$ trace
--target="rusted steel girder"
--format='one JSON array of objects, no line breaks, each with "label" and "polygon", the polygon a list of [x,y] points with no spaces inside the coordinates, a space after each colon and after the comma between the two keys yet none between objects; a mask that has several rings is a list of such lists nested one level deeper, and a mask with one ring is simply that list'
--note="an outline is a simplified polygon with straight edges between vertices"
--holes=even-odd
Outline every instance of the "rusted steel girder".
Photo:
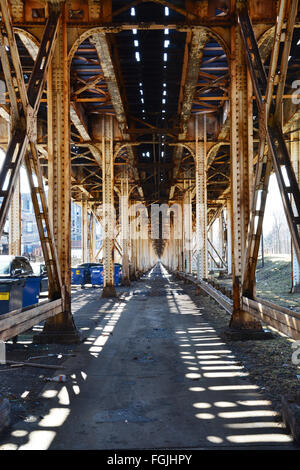
[{"label": "rusted steel girder", "polygon": [[233,312],[230,323],[230,328],[245,329],[261,329],[261,324],[250,315],[242,309],[242,300],[241,283],[247,231],[249,219],[250,199],[250,186],[252,186],[253,153],[252,130],[252,92],[248,75],[241,36],[237,26],[231,26],[231,65],[230,70],[231,120],[230,127],[231,149],[231,178],[232,244]]},{"label": "rusted steel girder", "polygon": [[[36,220],[49,279],[49,298],[61,298],[61,282],[55,247],[47,213],[47,205],[36,148],[32,141],[35,137],[36,118],[45,85],[48,67],[52,56],[56,40],[61,8],[50,9],[49,15],[41,42],[41,46],[37,54],[33,71],[26,91],[21,64],[6,0],[1,0],[2,19],[6,32],[21,102],[20,109],[17,104],[17,95],[14,88],[8,88],[11,98],[13,129],[12,138],[8,148],[0,176],[3,199],[0,211],[0,233],[3,228],[11,197],[13,193],[20,166],[25,156],[25,162]],[[6,49],[3,42],[1,55],[6,80],[12,82],[11,73],[6,66],[8,61]],[[9,178],[7,188],[3,191],[7,174]],[[30,140],[30,152],[26,156],[27,146]],[[34,173],[36,177],[36,181],[31,177]]]},{"label": "rusted steel girder", "polygon": [[[295,250],[296,257],[300,263],[300,237],[299,233],[300,225],[300,191],[291,162],[288,150],[283,135],[281,122],[278,121],[278,105],[285,82],[287,62],[285,55],[282,56],[281,71],[283,75],[282,84],[278,87],[276,105],[272,102],[274,79],[274,74],[277,66],[282,25],[284,1],[282,1],[276,27],[276,32],[271,60],[270,73],[267,79],[247,9],[244,1],[238,13],[238,17],[245,48],[246,55],[261,120],[261,128],[260,157],[258,164],[256,179],[256,186],[252,208],[252,215],[249,230],[247,255],[245,261],[244,288],[245,294],[251,297],[255,296],[255,283],[254,278],[261,232],[268,182],[271,169],[271,164],[263,155],[264,140],[267,140],[269,149],[272,159],[272,163],[275,172]],[[260,188],[263,190],[259,209],[255,205],[255,199]],[[289,20],[288,25],[290,35],[294,22]],[[259,219],[255,233],[254,234],[255,217]],[[289,54],[289,45],[284,48],[284,54]],[[291,16],[295,18],[295,6],[293,6]],[[266,103],[262,97],[266,95]]]},{"label": "rusted steel girder", "polygon": [[183,205],[183,221],[184,257],[184,264],[185,272],[191,273],[192,269],[192,235],[193,237],[192,228],[192,196],[191,198],[192,182],[190,172],[190,170],[185,170],[185,176],[183,188],[184,188]]},{"label": "rusted steel girder", "polygon": [[[197,267],[197,277],[199,280],[207,278],[207,190],[206,179],[207,175],[206,168],[207,155],[206,140],[206,117],[205,115],[201,117],[197,116],[195,118],[195,138],[196,140],[195,145],[196,149],[195,154],[195,173],[196,195],[196,245]],[[202,129],[204,134],[201,136],[201,141],[199,141],[199,126],[200,122],[203,123]]]},{"label": "rusted steel girder", "polygon": [[[208,34],[206,30],[198,29],[187,35],[187,42],[182,73],[182,81],[180,93],[181,99],[178,106],[178,112],[180,119],[180,125],[181,131],[178,137],[179,142],[185,140],[187,132],[188,123],[190,118],[199,72],[200,65],[203,54],[204,47],[208,39]],[[179,168],[182,156],[183,148],[180,146],[175,148],[173,160],[174,162],[173,179],[175,182]],[[170,192],[170,198],[172,198],[174,193],[174,186],[172,186]]]},{"label": "rusted steel girder", "polygon": [[20,179],[18,178],[16,182],[15,189],[11,201],[9,213],[9,255],[21,255],[21,211],[20,188]]},{"label": "rusted steel girder", "polygon": [[104,262],[103,285],[102,297],[115,297],[116,293],[114,285],[114,229],[114,172],[113,161],[114,157],[113,150],[113,116],[102,116],[102,175],[103,181],[102,192],[103,214],[103,258]]},{"label": "rusted steel girder", "polygon": [[[131,141],[128,131],[128,126],[124,106],[119,88],[119,85],[112,59],[108,40],[105,32],[100,32],[90,37],[90,42],[95,46],[103,72],[105,80],[107,84],[112,104],[114,108],[119,126],[124,140]],[[128,146],[129,161],[133,169],[133,173],[136,181],[139,182],[138,170],[134,167],[134,154],[131,146]],[[139,194],[143,199],[143,191],[140,185],[138,187]]]},{"label": "rusted steel girder", "polygon": [[128,211],[129,207],[129,187],[128,180],[129,178],[128,171],[129,173],[128,166],[124,166],[121,176],[120,206],[121,231],[122,253],[122,281],[123,285],[130,285],[129,266],[129,215]]},{"label": "rusted steel girder", "polygon": [[81,204],[82,214],[81,221],[82,223],[81,228],[81,232],[82,254],[82,263],[86,263],[90,261],[89,256],[89,252],[88,233],[89,229],[88,224],[88,204],[87,200],[83,200]]},{"label": "rusted steel girder", "polygon": [[67,48],[67,33],[65,11],[65,5],[62,12],[62,22],[58,35],[52,62],[49,72],[47,85],[48,95],[48,179],[49,191],[48,195],[49,213],[52,223],[61,273],[62,287],[63,312],[47,320],[42,333],[34,339],[38,342],[73,343],[80,340],[79,334],[75,326],[71,311],[71,275],[70,271],[71,261],[71,212],[70,208],[71,192],[71,169],[70,146],[70,123],[69,119],[70,97]]}]

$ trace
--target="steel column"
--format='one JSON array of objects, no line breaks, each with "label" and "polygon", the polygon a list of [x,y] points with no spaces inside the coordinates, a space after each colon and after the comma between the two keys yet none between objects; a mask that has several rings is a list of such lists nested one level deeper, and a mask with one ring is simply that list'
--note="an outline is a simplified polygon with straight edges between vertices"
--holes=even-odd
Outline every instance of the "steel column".
[{"label": "steel column", "polygon": [[244,54],[242,40],[237,26],[232,26],[231,31],[231,53],[230,76],[230,95],[231,117],[230,128],[231,150],[231,169],[232,233],[232,265],[233,287],[233,312],[230,323],[230,328],[247,329],[261,329],[260,323],[242,309],[241,296],[242,296],[241,285],[246,238],[249,219],[250,201],[250,185],[252,185],[253,151],[252,128],[252,96]]},{"label": "steel column", "polygon": [[47,92],[48,96],[48,177],[49,192],[48,196],[49,210],[61,273],[63,305],[63,312],[47,320],[42,335],[37,338],[39,342],[79,342],[79,335],[75,326],[71,312],[71,275],[70,271],[71,261],[71,168],[70,141],[70,124],[69,120],[70,98],[67,46],[67,32],[65,12],[63,7],[62,24],[57,39],[51,67],[49,71]]},{"label": "steel column", "polygon": [[201,140],[199,142],[199,118],[196,114],[195,121],[196,151],[195,156],[195,173],[196,195],[196,246],[197,268],[197,279],[201,280],[207,278],[207,197],[206,174],[206,162],[207,158],[206,153],[206,115],[203,116],[203,124]]},{"label": "steel column", "polygon": [[183,215],[184,225],[184,230],[183,234],[184,238],[184,262],[185,272],[190,273],[192,272],[192,265],[191,267],[192,259],[192,208],[191,191],[191,187],[190,170],[186,170],[184,178],[184,206],[183,204],[184,211]]},{"label": "steel column", "polygon": [[81,203],[82,212],[81,223],[81,234],[82,256],[82,262],[85,263],[90,262],[89,257],[88,236],[89,227],[88,220],[88,205],[87,200],[83,200]]},{"label": "steel column", "polygon": [[114,237],[115,227],[114,204],[114,171],[113,134],[113,117],[108,115],[102,117],[102,175],[103,187],[102,191],[103,213],[103,255],[104,265],[103,286],[102,297],[115,297],[116,293],[114,283]]},{"label": "steel column", "polygon": [[[298,127],[299,127],[298,123],[293,126],[292,130],[294,130],[292,139],[291,144],[291,158],[296,178],[300,185],[300,131],[297,131]],[[292,271],[293,275],[292,284],[292,292],[300,292],[300,265],[295,252],[294,246],[292,244]]]},{"label": "steel column", "polygon": [[21,255],[21,217],[20,184],[20,180],[18,177],[15,187],[10,205],[9,216],[9,255]]},{"label": "steel column", "polygon": [[228,274],[232,274],[232,222],[231,217],[232,213],[231,208],[231,203],[230,199],[227,199],[226,204],[226,215],[227,235],[227,247],[226,245],[227,253],[227,272]]},{"label": "steel column", "polygon": [[121,185],[120,208],[121,231],[122,253],[122,285],[130,285],[129,266],[129,209],[129,195],[128,172],[128,168],[129,167],[125,166],[122,173],[121,178]]}]

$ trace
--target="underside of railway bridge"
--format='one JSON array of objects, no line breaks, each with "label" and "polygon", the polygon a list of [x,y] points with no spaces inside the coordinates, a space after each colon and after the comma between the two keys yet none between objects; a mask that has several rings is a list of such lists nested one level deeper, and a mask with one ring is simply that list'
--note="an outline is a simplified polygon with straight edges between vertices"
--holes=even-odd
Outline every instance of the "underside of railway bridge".
[{"label": "underside of railway bridge", "polygon": [[[300,314],[257,297],[255,277],[270,176],[276,175],[292,243],[293,263],[293,290],[300,290],[300,61],[300,7],[297,0],[198,0],[138,0],[125,2],[116,0],[39,0],[0,0],[0,53],[1,63],[0,146],[6,155],[0,172],[0,232],[9,223],[9,254],[21,255],[20,168],[26,168],[40,240],[49,280],[49,300],[24,311],[14,311],[0,317],[0,339],[6,341],[45,320],[43,330],[34,340],[40,343],[77,343],[80,337],[71,309],[71,200],[82,207],[82,262],[104,261],[102,298],[111,299],[118,295],[114,282],[114,262],[119,259],[122,265],[124,287],[158,264],[186,282],[195,284],[196,291],[209,295],[229,313],[227,334],[230,338],[265,337],[264,324],[269,324],[293,340],[300,340]],[[221,292],[208,278],[212,261],[231,282],[231,287]],[[96,250],[96,223],[102,227],[102,246]],[[212,226],[219,219],[219,238],[213,242]]]}]

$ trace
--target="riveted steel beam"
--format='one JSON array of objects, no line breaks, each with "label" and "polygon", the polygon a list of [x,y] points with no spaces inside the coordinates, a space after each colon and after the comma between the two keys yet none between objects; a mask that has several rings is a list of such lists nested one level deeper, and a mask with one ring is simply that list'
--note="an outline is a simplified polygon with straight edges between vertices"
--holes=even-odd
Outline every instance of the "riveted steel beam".
[{"label": "riveted steel beam", "polygon": [[114,169],[113,162],[114,158],[113,147],[113,116],[102,116],[102,172],[103,184],[102,191],[103,213],[103,257],[104,265],[102,297],[115,297],[116,293],[114,285],[114,232],[115,228],[114,213]]},{"label": "riveted steel beam", "polygon": [[239,30],[237,26],[232,26],[231,31],[231,62],[230,91],[231,99],[230,103],[231,109],[230,137],[231,141],[231,184],[232,236],[232,264],[233,286],[233,312],[230,323],[230,328],[245,329],[261,329],[261,325],[250,315],[242,310],[241,295],[242,297],[241,283],[247,231],[249,219],[250,197],[250,187],[252,183],[253,153],[252,130],[252,109],[250,105],[252,102],[252,92],[245,59],[244,54],[242,41]]},{"label": "riveted steel beam", "polygon": [[[265,204],[270,173],[273,164],[281,195],[298,262],[300,262],[300,238],[299,234],[300,224],[300,191],[291,162],[287,146],[283,137],[282,124],[279,120],[280,116],[279,108],[285,83],[292,31],[294,26],[296,5],[292,1],[291,12],[287,27],[287,42],[284,46],[281,62],[281,71],[275,105],[272,99],[275,80],[275,75],[278,65],[279,49],[286,5],[286,1],[282,0],[280,3],[276,26],[268,79],[267,79],[246,5],[243,1],[238,12],[239,23],[245,47],[246,55],[260,116],[260,148],[258,158],[255,187],[248,233],[247,250],[244,267],[243,282],[243,289],[246,296],[255,297],[255,272],[260,241]],[[265,140],[268,144],[270,157],[264,155]]]},{"label": "riveted steel beam", "polygon": [[82,223],[81,228],[81,232],[82,254],[82,263],[86,263],[90,261],[89,257],[88,236],[89,227],[88,226],[88,205],[87,200],[83,200],[81,204],[82,214],[81,221]]},{"label": "riveted steel beam", "polygon": [[35,338],[37,342],[75,343],[80,340],[71,312],[71,277],[70,273],[71,259],[71,225],[70,221],[71,215],[70,205],[71,195],[71,169],[70,146],[70,122],[69,118],[70,102],[70,91],[68,65],[66,15],[65,6],[63,6],[61,25],[58,35],[51,66],[48,76],[47,88],[48,98],[48,179],[49,191],[48,195],[49,213],[52,224],[61,274],[63,309],[62,313],[48,319],[45,324],[43,332]]},{"label": "riveted steel beam", "polygon": [[192,185],[190,170],[185,170],[185,177],[183,187],[184,187],[183,206],[183,222],[184,254],[184,260],[185,272],[191,273],[192,269],[192,235],[193,237],[192,228],[192,199],[191,195]]},{"label": "riveted steel beam", "polygon": [[[178,136],[178,140],[182,141],[186,139],[187,129],[190,117],[199,73],[199,69],[204,50],[204,47],[208,39],[207,31],[199,29],[187,34],[186,46],[185,50],[182,73],[180,96],[178,107],[178,112],[180,120],[180,126],[181,130]],[[174,161],[173,180],[176,180],[182,157],[183,148],[180,146],[175,148],[173,160]],[[172,186],[170,192],[170,198],[172,198],[174,193],[174,186]]]},{"label": "riveted steel beam", "polygon": [[[121,94],[118,80],[111,55],[110,46],[105,32],[100,31],[97,33],[90,37],[90,42],[95,46],[98,56],[108,88],[112,104],[114,108],[119,126],[124,140],[131,141],[128,131],[128,124],[126,118],[126,114]],[[134,154],[131,146],[130,145],[126,148],[128,149],[129,161],[132,167],[134,176],[136,181],[139,182],[139,178],[138,171],[135,167],[134,162]],[[139,184],[138,189],[141,198],[143,198],[143,190]]]},{"label": "riveted steel beam", "polygon": [[120,206],[121,231],[122,253],[122,263],[123,267],[122,272],[122,281],[123,285],[130,285],[129,266],[129,215],[128,211],[129,207],[129,175],[128,166],[124,166],[121,176]]},{"label": "riveted steel beam", "polygon": [[[197,116],[195,118],[195,145],[196,149],[195,154],[195,167],[196,201],[196,246],[197,268],[197,277],[199,280],[207,278],[207,181],[206,183],[207,174],[206,163],[207,159],[206,136],[206,117],[205,115],[201,117]],[[203,136],[200,136],[202,141],[199,141],[199,119],[203,124],[202,128],[203,132]]]},{"label": "riveted steel beam", "polygon": [[[48,18],[29,83],[26,91],[20,60],[7,2],[4,0],[0,2],[3,24],[4,25],[16,79],[17,87],[21,103],[20,108],[16,103],[17,92],[14,88],[9,87],[12,109],[13,131],[0,176],[3,199],[0,210],[0,232],[3,227],[21,164],[24,158],[27,171],[36,220],[49,279],[49,293],[51,298],[61,298],[61,285],[55,247],[48,220],[46,200],[36,148],[32,141],[36,139],[35,133],[36,117],[45,85],[48,67],[51,60],[56,40],[61,8],[56,7],[50,10]],[[11,72],[6,70],[7,52],[2,43],[2,56],[6,78],[11,81]],[[27,147],[30,139],[30,153],[26,155]],[[36,183],[31,174],[36,174]],[[5,183],[8,175],[8,184]]]}]

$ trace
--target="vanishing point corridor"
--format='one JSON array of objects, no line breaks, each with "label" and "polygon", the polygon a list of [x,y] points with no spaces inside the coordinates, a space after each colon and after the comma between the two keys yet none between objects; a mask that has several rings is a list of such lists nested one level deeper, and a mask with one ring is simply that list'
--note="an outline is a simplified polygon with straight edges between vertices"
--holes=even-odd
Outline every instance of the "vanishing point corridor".
[{"label": "vanishing point corridor", "polygon": [[[99,304],[99,291],[92,289],[84,293],[87,302],[80,309],[95,320],[95,326],[86,339],[76,350],[76,358],[72,357],[64,363],[69,380],[65,383],[50,383],[44,388],[36,414],[40,419],[17,424],[2,443],[0,449],[184,449],[237,448],[290,449],[295,448],[291,438],[286,432],[259,387],[249,381],[247,372],[208,320],[209,315],[201,305],[201,295],[197,304],[185,293],[183,284],[176,281],[161,264],[157,264],[153,269],[120,295],[118,299],[102,299]],[[80,291],[74,302],[75,319],[77,318],[76,305],[83,296]]]}]

